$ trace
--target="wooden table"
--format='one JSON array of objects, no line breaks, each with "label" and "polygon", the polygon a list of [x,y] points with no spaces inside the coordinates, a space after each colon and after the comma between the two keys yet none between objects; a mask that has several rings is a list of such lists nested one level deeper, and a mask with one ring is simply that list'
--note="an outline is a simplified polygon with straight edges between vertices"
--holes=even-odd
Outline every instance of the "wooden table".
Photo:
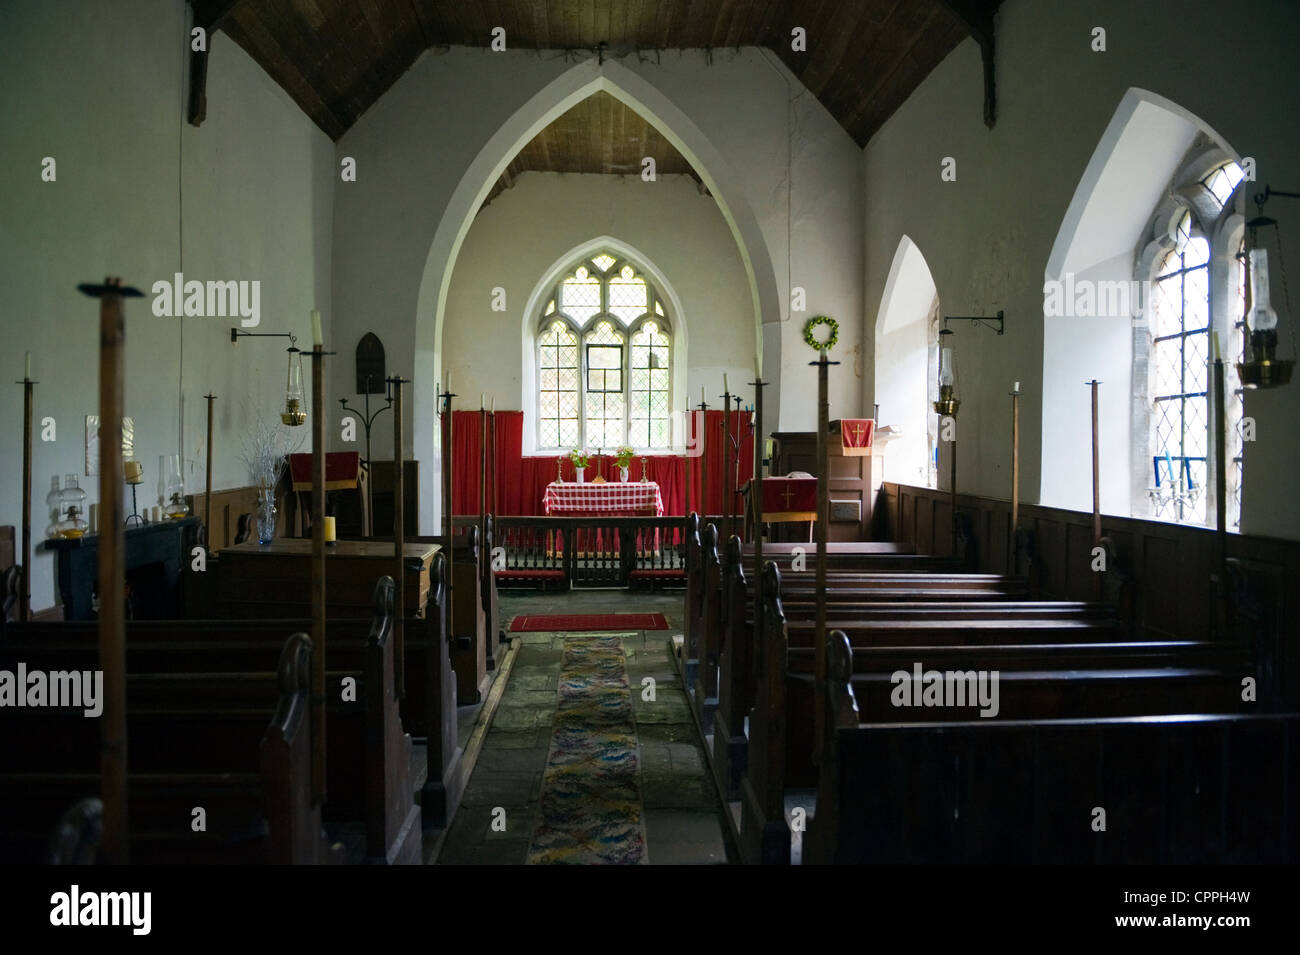
[{"label": "wooden table", "polygon": [[[310,605],[311,539],[285,538],[262,544],[251,542],[222,549],[211,566],[216,575],[215,600],[233,614],[248,618],[302,617],[302,608]],[[369,617],[374,584],[379,577],[394,574],[394,546],[391,541],[341,541],[325,547],[326,591],[330,616]],[[405,616],[422,616],[430,588],[430,565],[441,544],[415,542],[404,545],[403,562],[407,574]]]}]

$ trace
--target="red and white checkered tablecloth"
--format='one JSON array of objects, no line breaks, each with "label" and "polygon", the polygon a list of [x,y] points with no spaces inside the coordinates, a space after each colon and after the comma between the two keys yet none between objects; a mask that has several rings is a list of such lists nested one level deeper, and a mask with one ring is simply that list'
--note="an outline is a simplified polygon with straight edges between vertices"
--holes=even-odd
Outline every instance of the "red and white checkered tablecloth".
[{"label": "red and white checkered tablecloth", "polygon": [[647,515],[662,516],[664,510],[659,485],[654,482],[557,483],[552,482],[545,489],[543,503],[546,516],[622,516]]}]

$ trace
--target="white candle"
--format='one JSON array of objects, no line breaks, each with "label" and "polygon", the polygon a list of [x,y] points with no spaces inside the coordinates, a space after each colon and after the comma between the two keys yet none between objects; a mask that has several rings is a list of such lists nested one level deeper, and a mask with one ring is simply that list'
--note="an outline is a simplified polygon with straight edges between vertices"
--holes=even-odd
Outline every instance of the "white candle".
[{"label": "white candle", "polygon": [[1212,351],[1211,360],[1218,360],[1220,356],[1219,336],[1217,332],[1211,332]]},{"label": "white candle", "polygon": [[724,393],[729,394],[729,390],[728,379],[727,373],[724,372]]},{"label": "white candle", "polygon": [[324,518],[323,530],[325,543],[336,543],[336,517],[327,515]]},{"label": "white candle", "polygon": [[32,372],[32,367],[31,352],[27,351],[25,354],[25,379],[30,380]]},{"label": "white candle", "polygon": [[312,309],[311,314],[313,344],[316,346],[323,346],[323,336],[321,322],[321,318],[319,310]]},{"label": "white candle", "polygon": [[1018,393],[1020,390],[1020,382],[1016,381],[1012,390]]},{"label": "white candle", "polygon": [[495,412],[495,395],[491,401],[491,408],[490,410],[493,415]]}]

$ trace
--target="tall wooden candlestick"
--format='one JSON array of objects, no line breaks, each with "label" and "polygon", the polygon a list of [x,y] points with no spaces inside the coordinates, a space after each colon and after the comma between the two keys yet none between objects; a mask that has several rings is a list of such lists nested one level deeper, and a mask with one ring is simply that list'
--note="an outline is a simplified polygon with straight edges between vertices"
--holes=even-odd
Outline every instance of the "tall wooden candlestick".
[{"label": "tall wooden candlestick", "polygon": [[452,513],[453,501],[453,456],[454,420],[452,412],[452,400],[455,396],[450,390],[448,375],[447,390],[439,396],[443,401],[443,429],[444,440],[442,465],[443,483],[442,491],[443,511],[443,540],[447,556],[446,605],[446,614],[449,636],[454,626],[454,578],[453,517]]},{"label": "tall wooden candlestick", "polygon": [[828,397],[828,370],[830,365],[840,363],[828,361],[826,350],[822,349],[818,362],[813,363],[818,367],[818,425],[816,449],[818,472],[816,537],[817,553],[816,577],[815,684],[815,739],[814,758],[820,761],[827,745],[826,726],[826,702],[827,658],[826,617],[827,537],[829,518],[828,431],[829,408]]},{"label": "tall wooden candlestick", "polygon": [[391,388],[393,398],[394,512],[393,538],[394,542],[395,600],[394,629],[395,681],[399,698],[405,698],[405,648],[404,644],[406,601],[406,575],[404,571],[405,519],[404,470],[404,412],[402,388],[409,380],[396,375],[385,380]]},{"label": "tall wooden candlestick", "polygon": [[31,515],[32,497],[31,484],[33,460],[33,389],[36,382],[31,379],[29,366],[21,383],[24,385],[24,418],[21,533],[22,539],[21,572],[19,600],[19,619],[23,621],[30,619],[31,588],[30,583],[31,551]]},{"label": "tall wooden candlestick", "polygon": [[1018,528],[1018,515],[1020,480],[1019,469],[1020,465],[1019,454],[1019,404],[1020,400],[1019,381],[1010,394],[1012,402],[1012,451],[1011,472],[1012,478],[1011,501],[1011,533],[1008,550],[1009,568],[1011,573],[1016,573],[1016,536]]},{"label": "tall wooden candlestick", "polygon": [[1088,382],[1091,392],[1092,475],[1093,540],[1095,546],[1102,539],[1100,503],[1100,486],[1099,465],[1100,459],[1099,436],[1099,400],[1098,387],[1101,382],[1094,379]]},{"label": "tall wooden candlestick", "polygon": [[724,545],[729,539],[732,533],[729,497],[730,481],[731,442],[730,437],[730,393],[724,388],[723,399],[723,416],[721,425],[723,440],[723,469],[721,487],[722,499],[721,517],[723,533],[721,539]]},{"label": "tall wooden candlestick", "polygon": [[699,456],[700,508],[701,528],[707,519],[709,502],[707,495],[708,486],[706,460],[707,436],[708,429],[707,422],[707,415],[708,405],[703,399],[702,392],[702,402],[698,405],[701,415],[701,425],[698,433],[699,447]]},{"label": "tall wooden candlestick", "polygon": [[103,806],[102,857],[107,864],[129,864],[127,785],[127,740],[125,664],[125,539],[123,523],[123,477],[121,432],[124,409],[124,372],[125,326],[122,297],[142,297],[136,288],[123,288],[119,279],[106,279],[103,285],[82,284],[79,289],[88,295],[100,298],[100,331],[99,408],[101,432],[111,438],[100,442],[100,484],[101,532],[98,550],[99,636],[100,667],[104,678],[103,708],[100,719],[101,739],[101,797]]},{"label": "tall wooden candlestick", "polygon": [[325,469],[326,465],[324,407],[325,386],[324,377],[324,353],[321,344],[315,344],[311,352],[312,366],[312,562],[311,567],[313,691],[312,695],[313,735],[313,794],[315,801],[323,803],[327,797],[326,774],[326,605],[325,534]]},{"label": "tall wooden candlestick", "polygon": [[212,450],[214,425],[214,409],[213,404],[217,396],[210,393],[204,396],[207,403],[207,429],[206,452],[204,513],[203,524],[206,544],[210,551],[212,544],[211,506],[212,496],[212,472],[213,454]]},{"label": "tall wooden candlestick", "polygon": [[691,513],[692,493],[692,478],[689,451],[691,429],[690,425],[691,415],[689,410],[684,413],[683,421],[684,425],[683,445],[686,449],[687,453],[683,460],[684,468],[685,494],[683,513],[687,516]]},{"label": "tall wooden candlestick", "polygon": [[[1215,417],[1216,489],[1216,533],[1218,572],[1220,579],[1221,594],[1226,589],[1227,531],[1226,474],[1227,469],[1226,450],[1226,423],[1224,365],[1223,361],[1216,353],[1213,364],[1214,370]],[[1214,349],[1217,353],[1217,335]]]},{"label": "tall wooden candlestick", "polygon": [[756,380],[751,383],[755,388],[754,473],[751,483],[751,494],[754,534],[754,632],[761,642],[764,633],[763,626],[763,515],[764,511],[762,466],[763,454],[763,390],[766,385],[756,368]]},{"label": "tall wooden candlestick", "polygon": [[[490,554],[486,553],[487,542],[487,412],[481,396],[479,420],[480,428],[479,442],[480,448],[479,488],[478,489],[479,516],[480,565],[477,569],[480,586],[483,586],[484,563],[490,563]],[[496,670],[495,649],[497,638],[496,633],[489,633],[486,643],[486,664],[489,670]],[[484,597],[488,597],[485,590]]]}]

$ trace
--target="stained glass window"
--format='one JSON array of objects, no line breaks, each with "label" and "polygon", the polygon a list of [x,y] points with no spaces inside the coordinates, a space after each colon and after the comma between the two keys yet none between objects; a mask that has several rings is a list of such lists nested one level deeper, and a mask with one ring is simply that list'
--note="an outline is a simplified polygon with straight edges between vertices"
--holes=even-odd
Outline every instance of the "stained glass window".
[{"label": "stained glass window", "polygon": [[574,447],[609,450],[627,443],[644,450],[671,447],[671,382],[672,339],[669,313],[654,287],[634,264],[605,251],[581,262],[559,280],[553,297],[548,297],[539,326],[538,377],[538,449],[565,450]]}]

